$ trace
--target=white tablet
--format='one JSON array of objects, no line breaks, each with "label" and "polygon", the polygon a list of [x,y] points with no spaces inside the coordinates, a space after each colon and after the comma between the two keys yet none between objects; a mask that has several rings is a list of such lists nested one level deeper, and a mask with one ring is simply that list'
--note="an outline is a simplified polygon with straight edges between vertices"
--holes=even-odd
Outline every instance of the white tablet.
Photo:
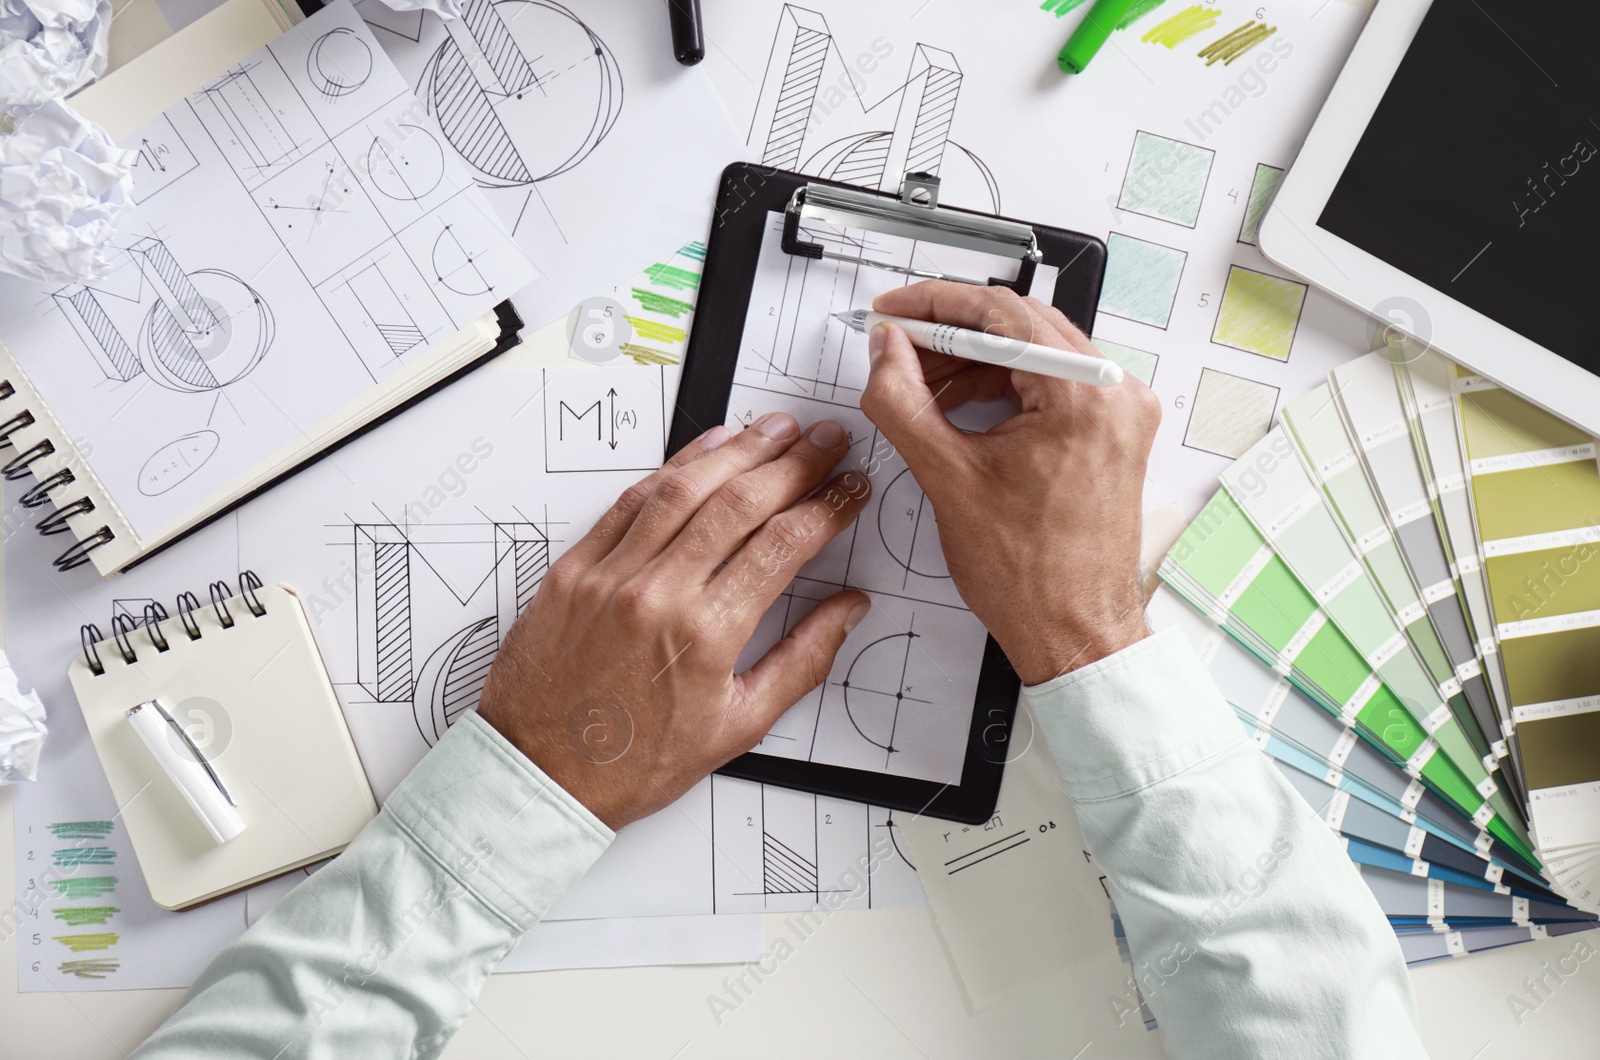
[{"label": "white tablet", "polygon": [[1600,435],[1600,357],[1600,78],[1592,43],[1600,38],[1600,6],[1565,0],[1536,5],[1509,0],[1380,0],[1260,229],[1259,246],[1269,259],[1556,413]]}]

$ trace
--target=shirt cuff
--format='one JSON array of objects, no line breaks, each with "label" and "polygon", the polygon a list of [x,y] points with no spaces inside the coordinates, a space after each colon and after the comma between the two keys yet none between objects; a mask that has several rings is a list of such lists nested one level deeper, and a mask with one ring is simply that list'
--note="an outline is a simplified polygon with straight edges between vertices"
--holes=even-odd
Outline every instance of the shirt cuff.
[{"label": "shirt cuff", "polygon": [[1039,725],[1060,768],[1067,795],[1076,802],[1111,799],[1148,787],[1246,742],[1242,727],[1182,632],[1171,627],[1078,670],[1024,690]]},{"label": "shirt cuff", "polygon": [[386,801],[382,810],[452,877],[521,933],[532,928],[557,898],[579,879],[608,847],[616,834],[476,714],[471,711],[459,719]]}]

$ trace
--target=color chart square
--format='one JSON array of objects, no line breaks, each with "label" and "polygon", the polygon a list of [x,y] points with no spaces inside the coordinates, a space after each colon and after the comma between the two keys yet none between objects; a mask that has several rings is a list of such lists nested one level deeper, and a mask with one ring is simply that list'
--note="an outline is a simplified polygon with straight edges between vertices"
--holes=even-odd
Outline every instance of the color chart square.
[{"label": "color chart square", "polygon": [[1093,337],[1093,344],[1103,355],[1120,366],[1126,373],[1139,379],[1148,386],[1151,385],[1159,358],[1156,354],[1126,346],[1119,343],[1098,337]]},{"label": "color chart square", "polygon": [[1142,131],[1137,133],[1117,208],[1192,228],[1195,227],[1214,155],[1211,150]]},{"label": "color chart square", "polygon": [[1183,445],[1236,460],[1269,431],[1279,393],[1278,388],[1257,381],[1204,368],[1193,401]]},{"label": "color chart square", "polygon": [[1168,323],[1187,256],[1184,251],[1114,233],[1107,238],[1108,258],[1099,307],[1101,312],[1165,329]]},{"label": "color chart square", "polygon": [[1288,360],[1307,292],[1304,284],[1234,265],[1230,270],[1211,340],[1216,343],[1281,361]]},{"label": "color chart square", "polygon": [[1256,246],[1260,224],[1266,210],[1273,200],[1284,175],[1285,170],[1263,164],[1257,164],[1247,200],[1245,214],[1237,241]]}]

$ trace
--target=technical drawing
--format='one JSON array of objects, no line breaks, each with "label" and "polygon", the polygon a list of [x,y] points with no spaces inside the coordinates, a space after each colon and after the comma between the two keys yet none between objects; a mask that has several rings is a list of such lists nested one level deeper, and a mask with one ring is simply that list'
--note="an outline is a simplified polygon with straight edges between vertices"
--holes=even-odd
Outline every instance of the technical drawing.
[{"label": "technical drawing", "polygon": [[405,138],[398,144],[392,145],[380,137],[374,139],[367,155],[367,171],[373,184],[386,196],[401,201],[415,201],[434,191],[442,181],[445,169],[443,150],[438,141],[427,129],[405,122],[400,127]]},{"label": "technical drawing", "polygon": [[522,187],[566,173],[589,156],[610,131],[620,112],[624,92],[620,70],[609,48],[571,10],[551,0],[463,0],[461,19],[447,23],[449,37],[427,62],[417,90],[449,141],[485,187]]},{"label": "technical drawing", "polygon": [[132,167],[133,181],[132,198],[135,203],[142,204],[152,196],[197,168],[198,162],[178,131],[167,116],[162,115],[147,126],[136,148]]},{"label": "technical drawing", "polygon": [[143,464],[138,474],[138,489],[146,496],[158,496],[173,489],[198,471],[220,447],[220,435],[213,430],[203,429],[183,436],[160,447]]},{"label": "technical drawing", "polygon": [[423,343],[425,336],[383,272],[378,263],[374,262],[354,275],[348,282],[350,291],[390,351],[397,357]]},{"label": "technical drawing", "polygon": [[201,94],[224,124],[229,138],[245,155],[250,165],[262,170],[285,162],[298,146],[274,108],[253,77],[255,65],[235,68],[204,89]]},{"label": "technical drawing", "polygon": [[432,247],[431,264],[437,282],[449,290],[462,296],[473,297],[491,292],[493,288],[475,263],[475,255],[463,245],[450,224],[444,224]]},{"label": "technical drawing", "polygon": [[865,804],[714,775],[710,782],[713,912],[804,911],[825,900],[830,908],[869,908],[925,903],[888,810]]},{"label": "technical drawing", "polygon": [[[975,207],[1000,211],[1000,190],[987,164],[950,138],[964,74],[952,53],[920,42],[916,45],[905,81],[883,99],[869,106],[860,98],[853,71],[840,53],[822,13],[786,4],[780,14],[747,140],[764,164],[791,169],[880,190],[896,190],[905,172],[915,170],[942,176],[945,197]],[[824,84],[849,86],[857,107],[848,114],[817,112],[818,94]],[[812,134],[823,125],[834,138],[821,146],[811,145]],[[891,128],[873,127],[880,112]],[[857,126],[843,136],[836,130]]]},{"label": "technical drawing", "polygon": [[325,100],[329,102],[358,90],[372,74],[373,62],[370,48],[354,31],[346,27],[337,27],[318,38],[307,52],[306,73],[312,84]]},{"label": "technical drawing", "polygon": [[879,536],[887,552],[906,572],[904,587],[908,586],[911,574],[929,578],[950,579],[949,573],[939,541],[933,510],[908,468],[897,474],[884,491],[878,510],[877,524]]},{"label": "technical drawing", "polygon": [[550,545],[547,533],[532,521],[405,526],[393,524],[355,524],[351,530],[356,576],[357,682],[379,704],[409,704],[420,736],[431,747],[462,712],[475,708],[498,645],[522,608],[533,598],[549,566]]},{"label": "technical drawing", "polygon": [[125,249],[127,264],[119,268],[123,292],[114,292],[109,285],[69,287],[53,293],[53,298],[106,378],[124,382],[142,374],[169,390],[193,393],[213,391],[244,378],[259,364],[272,343],[275,325],[268,305],[251,286],[229,272],[207,269],[186,272],[160,238],[145,237]]},{"label": "technical drawing", "polygon": [[664,443],[664,419],[661,369],[640,372],[618,390],[616,374],[596,380],[591,373],[552,370],[544,372],[545,454],[546,472],[635,471],[660,467]]},{"label": "technical drawing", "polygon": [[874,825],[874,829],[883,829],[887,836],[895,853],[906,868],[915,871],[915,866],[906,852],[906,845],[902,840],[899,826],[894,817],[893,811],[885,811],[883,820],[879,823]]},{"label": "technical drawing", "polygon": [[[931,700],[908,695],[913,685],[907,683],[917,651],[913,643],[920,635],[909,629],[904,632],[881,637],[867,644],[857,652],[839,685],[843,698],[844,710],[852,726],[862,739],[884,751],[886,768],[890,757],[901,750],[894,745],[902,705],[907,702],[931,706]],[[897,669],[900,680],[891,686],[882,679]]]},{"label": "technical drawing", "polygon": [[819,887],[816,863],[795,850],[770,833],[763,831],[763,871],[762,875],[763,893],[768,895],[789,894],[817,894]]}]

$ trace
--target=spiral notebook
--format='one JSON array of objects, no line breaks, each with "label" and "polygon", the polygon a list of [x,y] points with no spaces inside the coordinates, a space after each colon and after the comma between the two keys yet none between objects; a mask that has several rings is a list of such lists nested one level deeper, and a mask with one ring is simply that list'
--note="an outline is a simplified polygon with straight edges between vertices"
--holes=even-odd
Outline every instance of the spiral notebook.
[{"label": "spiral notebook", "polygon": [[283,32],[283,11],[268,0],[233,0],[77,95],[73,104],[133,154],[133,204],[117,221],[105,277],[56,285],[0,276],[0,419],[0,470],[6,479],[35,478],[22,503],[42,511],[38,531],[75,539],[56,560],[63,570],[92,563],[102,574],[115,573],[189,533],[516,342],[520,320],[506,297],[539,276],[498,221],[460,159],[438,147],[438,129],[348,1],[339,0]]},{"label": "spiral notebook", "polygon": [[[378,811],[297,594],[285,583],[266,585],[247,571],[235,596],[224,582],[212,583],[209,603],[188,591],[179,596],[172,611],[157,603],[147,605],[143,624],[119,614],[108,639],[93,625],[82,627],[83,650],[70,667],[69,677],[154,902],[168,909],[184,909],[339,853]],[[127,719],[130,709],[153,700],[163,704],[235,802],[245,830],[223,844],[216,841]]]}]

